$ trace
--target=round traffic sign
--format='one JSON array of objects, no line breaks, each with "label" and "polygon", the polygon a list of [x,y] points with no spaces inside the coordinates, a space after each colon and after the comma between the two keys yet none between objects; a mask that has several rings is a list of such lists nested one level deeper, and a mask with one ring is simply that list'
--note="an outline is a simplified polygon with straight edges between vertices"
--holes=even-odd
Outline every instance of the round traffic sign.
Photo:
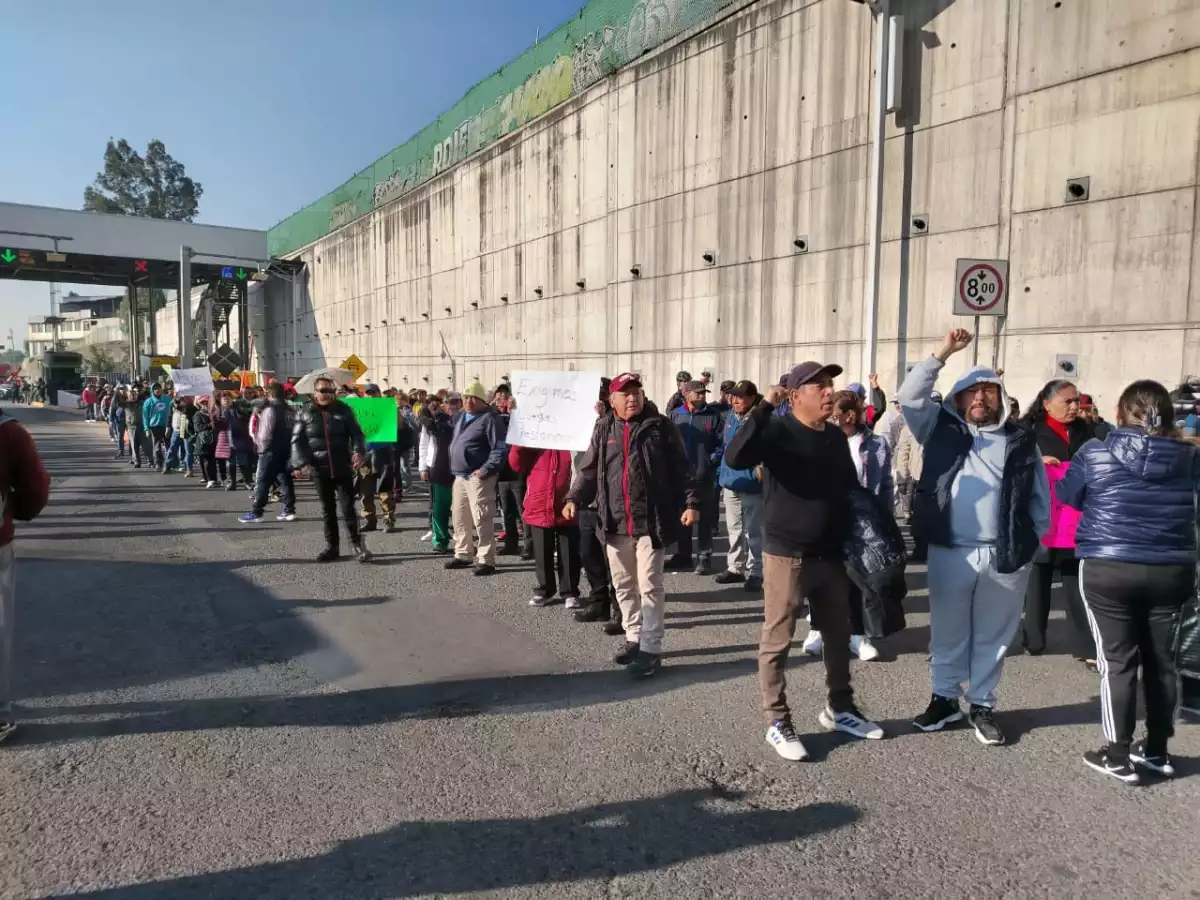
[{"label": "round traffic sign", "polygon": [[1006,286],[1000,273],[994,266],[984,263],[978,263],[967,268],[960,279],[958,287],[958,295],[961,303],[977,313],[983,313],[997,306],[1005,295]]}]

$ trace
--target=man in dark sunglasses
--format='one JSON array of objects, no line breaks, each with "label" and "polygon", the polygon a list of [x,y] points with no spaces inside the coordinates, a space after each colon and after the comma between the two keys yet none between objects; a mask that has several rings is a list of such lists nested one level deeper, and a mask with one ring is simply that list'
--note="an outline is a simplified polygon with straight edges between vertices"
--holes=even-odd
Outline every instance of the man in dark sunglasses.
[{"label": "man in dark sunglasses", "polygon": [[317,557],[317,562],[332,562],[340,556],[337,510],[339,504],[358,561],[366,563],[371,557],[360,535],[355,506],[355,471],[366,466],[364,435],[350,407],[336,398],[336,386],[331,379],[319,379],[316,383],[312,402],[306,405],[297,416],[292,438],[293,462],[298,467],[310,466],[320,501],[324,522],[325,548]]}]

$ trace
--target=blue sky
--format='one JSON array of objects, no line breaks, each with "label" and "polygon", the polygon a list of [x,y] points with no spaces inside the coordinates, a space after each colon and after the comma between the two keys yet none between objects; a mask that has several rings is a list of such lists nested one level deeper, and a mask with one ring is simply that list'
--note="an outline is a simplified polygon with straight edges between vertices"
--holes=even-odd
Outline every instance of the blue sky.
[{"label": "blue sky", "polygon": [[[265,229],[333,188],[406,139],[455,102],[474,84],[579,10],[582,0],[65,0],[0,0],[0,81],[8,98],[0,132],[0,201],[77,208],[100,166],[106,140],[124,137],[139,149],[158,137],[204,188],[197,222]],[[48,311],[48,287],[0,280],[0,344],[12,328],[20,347],[28,317]]]}]

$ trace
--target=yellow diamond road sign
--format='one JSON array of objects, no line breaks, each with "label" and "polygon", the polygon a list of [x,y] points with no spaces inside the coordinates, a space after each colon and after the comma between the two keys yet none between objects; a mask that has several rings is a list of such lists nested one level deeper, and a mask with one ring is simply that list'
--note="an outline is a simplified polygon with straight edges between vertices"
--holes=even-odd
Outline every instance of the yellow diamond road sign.
[{"label": "yellow diamond road sign", "polygon": [[352,354],[345,360],[341,363],[340,368],[346,369],[355,375],[356,380],[360,378],[367,372],[368,368],[364,362],[356,355]]}]

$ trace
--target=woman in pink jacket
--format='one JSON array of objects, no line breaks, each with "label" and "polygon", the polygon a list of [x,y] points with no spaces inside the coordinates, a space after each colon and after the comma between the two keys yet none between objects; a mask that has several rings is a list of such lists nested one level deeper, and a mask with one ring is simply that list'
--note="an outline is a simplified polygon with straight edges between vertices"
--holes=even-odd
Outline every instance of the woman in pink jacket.
[{"label": "woman in pink jacket", "polygon": [[508,465],[518,474],[528,474],[523,509],[523,521],[532,531],[537,584],[529,602],[531,606],[544,607],[564,600],[568,609],[578,608],[581,565],[579,532],[576,524],[561,517],[572,476],[572,455],[569,451],[528,448],[513,446],[509,449]]},{"label": "woman in pink jacket", "polygon": [[1034,431],[1051,486],[1051,525],[1034,560],[1025,598],[1023,632],[1024,649],[1031,655],[1038,655],[1045,651],[1053,581],[1056,575],[1061,578],[1065,603],[1070,653],[1091,668],[1096,666],[1096,650],[1079,589],[1078,562],[1075,556],[1075,533],[1079,518],[1078,512],[1058,502],[1054,487],[1069,471],[1075,452],[1094,435],[1091,425],[1079,415],[1081,394],[1073,383],[1063,380],[1053,380],[1044,386],[1022,420]]}]

